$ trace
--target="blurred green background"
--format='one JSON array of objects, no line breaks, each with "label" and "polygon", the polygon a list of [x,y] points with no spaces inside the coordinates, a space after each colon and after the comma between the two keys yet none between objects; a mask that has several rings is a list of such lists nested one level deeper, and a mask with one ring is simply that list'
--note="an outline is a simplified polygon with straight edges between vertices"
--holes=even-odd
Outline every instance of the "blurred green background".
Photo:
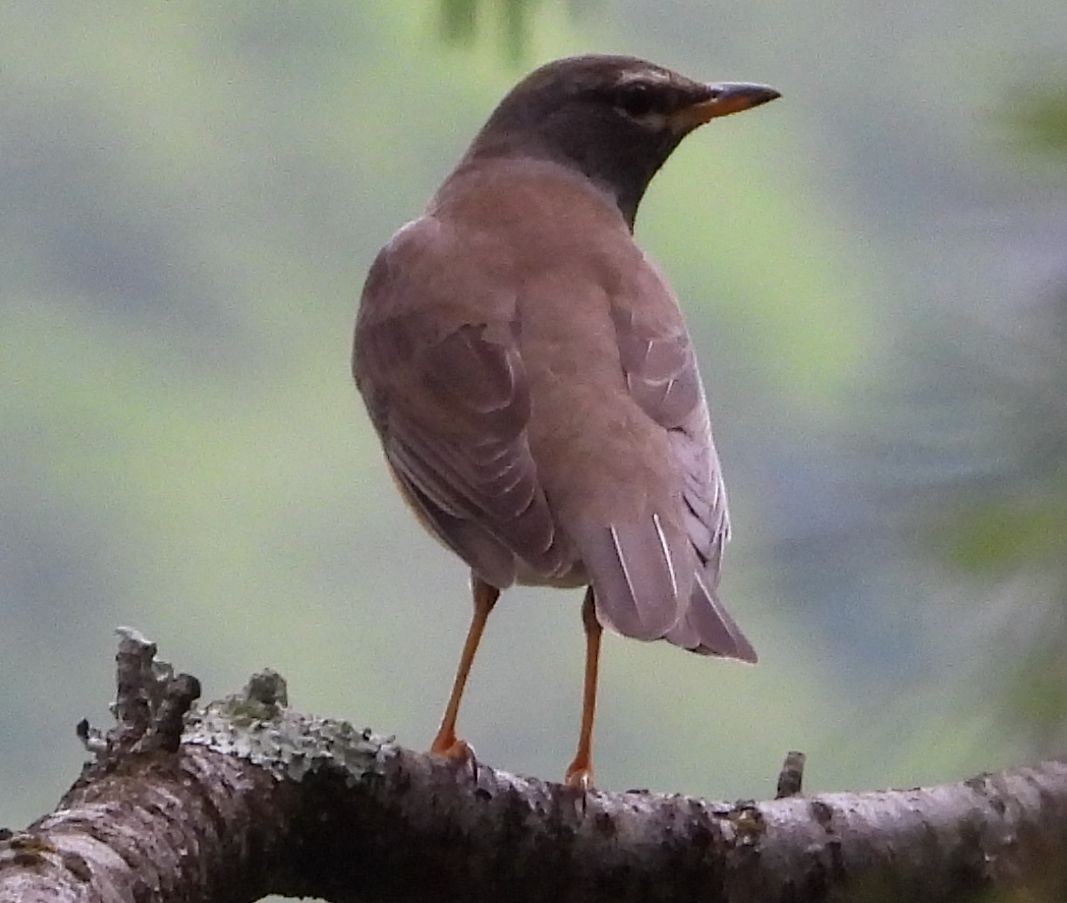
[{"label": "blurred green background", "polygon": [[[270,664],[287,677],[294,706],[370,725],[422,748],[435,730],[469,616],[465,570],[421,531],[399,501],[347,371],[351,326],[363,277],[378,247],[423,205],[499,98],[527,69],[557,56],[589,51],[634,53],[697,77],[770,82],[785,98],[751,115],[719,121],[687,140],[654,183],[638,218],[637,239],[659,262],[683,300],[700,356],[731,494],[735,527],[723,595],[762,654],[758,668],[688,656],[670,646],[606,641],[597,738],[597,779],[604,788],[646,787],[726,798],[769,796],[786,749],[808,752],[807,789],[869,788],[949,780],[1065,749],[1067,700],[1067,7],[1059,0],[1030,0],[1025,16],[1011,6],[950,0],[933,4],[599,0],[595,2],[180,2],[132,4],[11,2],[0,9],[0,825],[20,826],[53,805],[84,760],[72,727],[83,715],[104,724],[112,691],[113,626],[131,623],[159,642],[162,656],[201,677],[208,698],[240,688],[250,671]],[[490,622],[460,728],[488,763],[557,779],[574,751],[582,665],[579,592],[510,591]]]}]

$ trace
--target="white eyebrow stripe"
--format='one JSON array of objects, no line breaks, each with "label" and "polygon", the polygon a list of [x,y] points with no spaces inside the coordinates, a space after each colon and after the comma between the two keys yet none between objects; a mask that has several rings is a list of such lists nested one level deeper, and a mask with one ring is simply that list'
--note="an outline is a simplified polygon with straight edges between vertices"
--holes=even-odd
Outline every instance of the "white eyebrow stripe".
[{"label": "white eyebrow stripe", "polygon": [[662,70],[651,68],[635,71],[629,71],[622,74],[617,81],[616,84],[621,86],[635,82],[649,82],[670,83],[672,79],[671,73]]}]

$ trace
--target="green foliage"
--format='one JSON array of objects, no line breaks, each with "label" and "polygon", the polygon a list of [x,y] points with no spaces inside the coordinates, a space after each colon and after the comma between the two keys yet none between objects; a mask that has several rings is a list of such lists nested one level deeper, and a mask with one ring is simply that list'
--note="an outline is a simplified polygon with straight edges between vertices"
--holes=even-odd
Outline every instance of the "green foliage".
[{"label": "green foliage", "polygon": [[1023,92],[1022,98],[1014,115],[1014,125],[1029,146],[1054,155],[1067,155],[1067,88],[1062,79],[1052,79],[1048,85]]},{"label": "green foliage", "polygon": [[514,62],[524,57],[529,50],[531,23],[541,0],[499,0],[488,2],[481,0],[439,0],[441,11],[441,32],[446,41],[461,46],[472,46],[478,33],[479,19],[496,19],[497,40],[509,59]]},{"label": "green foliage", "polygon": [[1018,490],[1009,497],[990,497],[973,485],[967,486],[961,508],[953,511],[947,521],[941,520],[937,528],[949,530],[946,550],[949,560],[961,569],[988,577],[1007,574],[1022,569],[1044,566],[1062,561],[1067,549],[1067,472],[1049,475],[1047,484],[1028,494]]}]

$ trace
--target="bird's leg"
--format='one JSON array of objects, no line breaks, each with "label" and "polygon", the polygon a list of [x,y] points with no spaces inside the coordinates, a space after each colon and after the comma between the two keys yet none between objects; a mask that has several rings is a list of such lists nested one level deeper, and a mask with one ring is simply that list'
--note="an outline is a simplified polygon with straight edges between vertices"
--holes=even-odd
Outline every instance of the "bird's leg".
[{"label": "bird's leg", "polygon": [[596,615],[594,592],[591,585],[587,590],[582,607],[582,617],[586,640],[586,653],[581,726],[576,754],[566,773],[565,784],[584,791],[592,788],[592,736],[596,702],[598,666],[602,629]]},{"label": "bird's leg", "polygon": [[456,738],[455,729],[460,703],[473,660],[488,618],[500,594],[498,589],[472,575],[472,590],[474,611],[447,706],[438,732],[430,748],[430,754],[460,759],[472,758],[471,748],[462,740]]}]

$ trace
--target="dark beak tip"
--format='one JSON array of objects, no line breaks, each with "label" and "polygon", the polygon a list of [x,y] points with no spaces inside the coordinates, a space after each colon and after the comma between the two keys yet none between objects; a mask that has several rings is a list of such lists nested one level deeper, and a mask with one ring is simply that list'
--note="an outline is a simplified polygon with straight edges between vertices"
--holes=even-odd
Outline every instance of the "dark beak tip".
[{"label": "dark beak tip", "polygon": [[781,92],[768,85],[745,82],[720,82],[707,85],[712,90],[718,112],[712,114],[710,118],[751,109],[782,97]]},{"label": "dark beak tip", "polygon": [[753,86],[748,93],[751,102],[751,106],[758,106],[769,102],[779,98],[782,96],[781,92],[768,86]]}]

